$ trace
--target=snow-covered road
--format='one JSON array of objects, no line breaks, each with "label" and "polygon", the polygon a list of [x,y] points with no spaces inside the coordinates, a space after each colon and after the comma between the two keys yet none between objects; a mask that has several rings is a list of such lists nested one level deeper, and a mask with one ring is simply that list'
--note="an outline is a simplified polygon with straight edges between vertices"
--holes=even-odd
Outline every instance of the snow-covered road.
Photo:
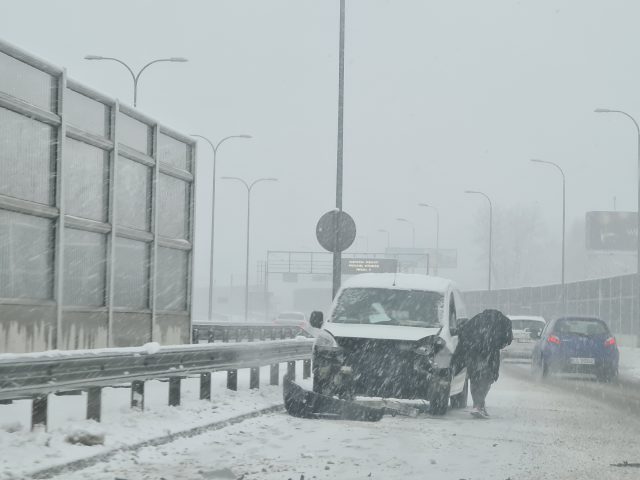
[{"label": "snow-covered road", "polygon": [[518,375],[519,369],[507,366],[488,399],[491,421],[475,420],[465,411],[453,411],[443,418],[422,417],[417,419],[385,417],[380,423],[366,423],[296,419],[281,413],[270,414],[198,436],[180,440],[158,447],[145,448],[135,453],[121,453],[106,463],[55,478],[68,480],[169,479],[307,479],[497,479],[636,479],[640,477],[640,468],[610,466],[622,462],[640,462],[640,449],[637,444],[640,420],[637,416],[621,412],[614,406],[576,393],[569,388],[551,383],[535,383]]}]

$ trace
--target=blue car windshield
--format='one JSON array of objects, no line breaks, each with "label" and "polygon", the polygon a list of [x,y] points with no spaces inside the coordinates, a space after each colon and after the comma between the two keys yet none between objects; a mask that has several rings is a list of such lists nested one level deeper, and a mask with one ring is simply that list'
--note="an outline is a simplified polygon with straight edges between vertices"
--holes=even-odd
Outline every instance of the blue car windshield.
[{"label": "blue car windshield", "polygon": [[609,333],[607,326],[601,321],[597,319],[559,319],[555,326],[554,332],[558,334],[573,334],[587,336],[604,335]]},{"label": "blue car windshield", "polygon": [[343,291],[339,298],[331,320],[337,323],[360,324],[393,325],[420,327],[440,327],[439,314],[444,302],[444,295],[435,292],[416,290],[402,290],[378,288],[350,288]]}]

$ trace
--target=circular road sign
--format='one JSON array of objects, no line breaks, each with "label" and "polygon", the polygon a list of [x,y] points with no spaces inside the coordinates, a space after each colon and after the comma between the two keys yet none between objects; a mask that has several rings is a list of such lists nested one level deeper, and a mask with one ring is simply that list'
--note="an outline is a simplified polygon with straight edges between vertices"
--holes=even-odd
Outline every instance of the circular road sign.
[{"label": "circular road sign", "polygon": [[324,214],[317,223],[316,230],[316,236],[318,241],[323,248],[331,252],[342,252],[352,245],[356,237],[356,227],[354,219],[344,211],[333,210]]}]

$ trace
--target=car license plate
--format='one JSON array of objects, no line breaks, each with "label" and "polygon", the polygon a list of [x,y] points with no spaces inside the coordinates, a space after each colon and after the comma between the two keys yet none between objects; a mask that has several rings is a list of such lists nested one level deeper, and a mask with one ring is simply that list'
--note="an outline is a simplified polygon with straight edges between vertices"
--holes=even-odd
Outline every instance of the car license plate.
[{"label": "car license plate", "polygon": [[594,365],[595,363],[595,359],[593,358],[586,358],[572,357],[570,358],[570,362],[571,364],[582,365]]}]

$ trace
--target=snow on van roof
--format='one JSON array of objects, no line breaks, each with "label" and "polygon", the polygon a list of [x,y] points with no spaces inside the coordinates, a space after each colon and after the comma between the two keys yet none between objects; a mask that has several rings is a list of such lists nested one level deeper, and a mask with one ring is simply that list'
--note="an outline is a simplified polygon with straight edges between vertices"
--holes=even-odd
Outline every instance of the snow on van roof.
[{"label": "snow on van roof", "polygon": [[342,288],[384,288],[406,290],[419,290],[446,293],[449,288],[455,286],[453,281],[445,278],[416,274],[408,274],[400,273],[396,274],[390,273],[367,273],[354,276],[345,282]]}]

